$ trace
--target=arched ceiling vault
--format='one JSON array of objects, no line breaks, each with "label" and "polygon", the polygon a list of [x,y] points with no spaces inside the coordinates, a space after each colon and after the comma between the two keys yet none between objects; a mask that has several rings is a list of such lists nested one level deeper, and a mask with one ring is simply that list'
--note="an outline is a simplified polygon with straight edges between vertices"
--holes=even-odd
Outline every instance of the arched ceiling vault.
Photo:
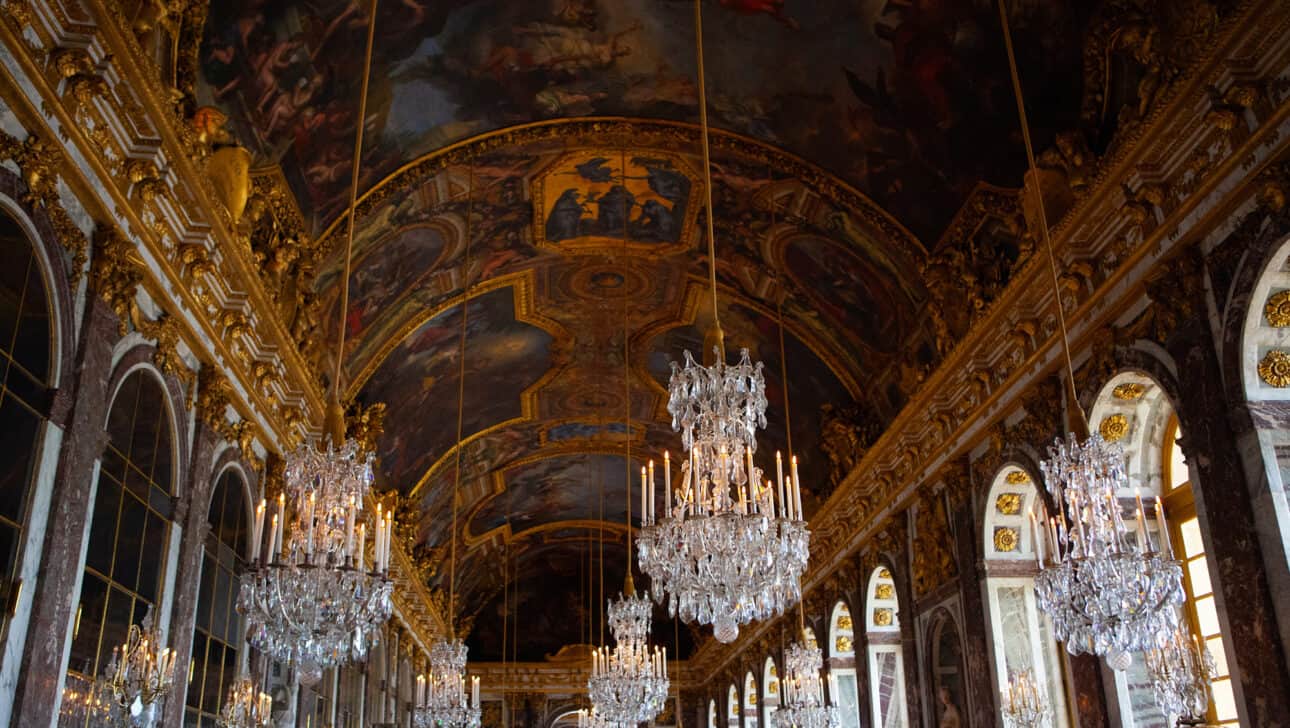
[{"label": "arched ceiling vault", "polygon": [[[478,657],[494,658],[501,583],[518,578],[520,596],[555,633],[551,643],[580,639],[543,591],[587,584],[591,545],[617,549],[615,585],[623,576],[627,440],[635,461],[680,448],[666,411],[668,360],[701,348],[710,321],[703,195],[690,0],[407,0],[381,3],[355,233],[343,370],[347,396],[388,406],[379,449],[378,487],[401,494],[432,584],[445,587],[453,491],[458,492],[459,613],[479,619]],[[863,446],[903,405],[912,380],[938,357],[946,310],[928,322],[929,293],[947,269],[930,258],[955,229],[982,226],[972,195],[1019,187],[1022,164],[993,1],[972,0],[938,3],[825,0],[759,4],[722,0],[707,4],[713,188],[720,315],[730,350],[745,347],[766,366],[770,410],[763,451],[787,448],[779,338],[783,326],[795,452],[801,455],[810,513],[839,478],[839,448]],[[236,137],[265,166],[277,166],[319,248],[311,287],[322,325],[313,340],[320,371],[331,372],[327,342],[335,341],[348,190],[366,17],[350,0],[212,3],[203,42],[199,101],[222,108]],[[1072,0],[1015,2],[1013,23],[1041,138],[1079,116],[1080,44],[1063,42],[1088,13]],[[456,433],[462,314],[467,319],[462,444],[458,453]]]}]

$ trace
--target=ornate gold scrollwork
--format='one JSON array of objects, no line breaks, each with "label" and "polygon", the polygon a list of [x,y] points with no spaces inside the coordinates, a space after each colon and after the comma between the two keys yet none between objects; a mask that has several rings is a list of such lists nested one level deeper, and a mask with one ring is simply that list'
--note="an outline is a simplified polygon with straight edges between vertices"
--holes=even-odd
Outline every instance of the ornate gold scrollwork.
[{"label": "ornate gold scrollwork", "polygon": [[97,237],[90,274],[90,286],[113,310],[118,319],[119,332],[123,336],[127,333],[133,301],[138,287],[142,280],[143,272],[133,244],[113,228],[104,227]]},{"label": "ornate gold scrollwork", "polygon": [[44,210],[61,245],[71,253],[72,262],[70,278],[74,288],[78,282],[88,256],[88,240],[63,207],[58,196],[58,171],[64,163],[64,156],[58,147],[33,134],[22,141],[0,130],[0,158],[12,159],[18,166],[27,190],[22,196],[25,203]]},{"label": "ornate gold scrollwork", "polygon": [[1146,389],[1145,385],[1137,382],[1126,382],[1120,384],[1113,388],[1112,393],[1113,397],[1119,400],[1126,401],[1136,401],[1144,396]]}]

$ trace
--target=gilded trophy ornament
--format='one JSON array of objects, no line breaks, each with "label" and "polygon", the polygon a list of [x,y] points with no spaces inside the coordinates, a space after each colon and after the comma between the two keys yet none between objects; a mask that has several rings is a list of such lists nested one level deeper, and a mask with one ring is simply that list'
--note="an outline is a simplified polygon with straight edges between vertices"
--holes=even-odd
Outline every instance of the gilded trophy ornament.
[{"label": "gilded trophy ornament", "polygon": [[1031,478],[1027,472],[1023,470],[1011,470],[1005,477],[1005,482],[1010,485],[1019,485],[1031,483]]},{"label": "gilded trophy ornament", "polygon": [[1135,401],[1142,398],[1146,391],[1145,385],[1137,382],[1125,382],[1114,387],[1112,391],[1113,398],[1123,401]]},{"label": "gilded trophy ornament", "polygon": [[1122,414],[1116,413],[1108,416],[1103,419],[1099,425],[1099,432],[1107,442],[1116,442],[1124,438],[1129,433],[1129,423],[1127,418]]},{"label": "gilded trophy ornament", "polygon": [[875,598],[880,599],[891,599],[895,597],[893,584],[888,583],[877,584],[875,591]]},{"label": "gilded trophy ornament", "polygon": [[1263,381],[1272,387],[1281,388],[1290,386],[1290,352],[1279,349],[1273,349],[1268,351],[1260,361],[1257,367],[1258,374]]},{"label": "gilded trophy ornament", "polygon": [[996,510],[999,514],[1006,515],[1017,515],[1021,512],[1022,499],[1021,495],[1017,493],[1001,493],[996,499]]},{"label": "gilded trophy ornament", "polygon": [[1011,527],[998,527],[994,529],[993,540],[994,547],[997,552],[1002,552],[1006,553],[1015,551],[1018,545],[1019,541],[1018,533],[1016,529]]},{"label": "gilded trophy ornament", "polygon": [[1274,327],[1283,327],[1290,326],[1290,289],[1276,292],[1268,298],[1264,307],[1264,314],[1269,324]]}]

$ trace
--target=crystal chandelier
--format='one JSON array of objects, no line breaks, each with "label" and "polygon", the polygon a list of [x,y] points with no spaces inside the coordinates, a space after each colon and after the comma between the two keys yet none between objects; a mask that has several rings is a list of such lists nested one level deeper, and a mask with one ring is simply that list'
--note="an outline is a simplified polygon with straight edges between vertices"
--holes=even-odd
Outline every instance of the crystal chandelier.
[{"label": "crystal chandelier", "polygon": [[643,597],[636,594],[629,574],[625,594],[608,606],[608,617],[615,644],[612,650],[602,646],[594,652],[591,675],[588,681],[588,691],[596,714],[614,722],[633,725],[654,719],[663,709],[669,689],[665,648],[650,648],[648,643],[652,605],[647,591]]},{"label": "crystal chandelier", "polygon": [[664,458],[665,502],[662,518],[655,517],[653,477],[649,481],[638,551],[641,569],[651,577],[658,600],[667,599],[670,613],[683,619],[713,625],[716,639],[728,643],[736,638],[741,624],[777,616],[800,599],[800,576],[806,565],[810,537],[801,513],[799,481],[795,474],[786,486],[779,466],[778,505],[769,482],[763,487],[762,472],[754,463],[757,430],[765,425],[765,384],[760,362],[754,367],[745,349],[738,364],[729,367],[725,361],[717,295],[714,216],[703,59],[701,1],[695,0],[696,42],[707,214],[708,263],[716,341],[714,364],[701,367],[686,351],[683,369],[673,362],[668,405],[674,428],[681,431],[688,458],[681,466],[682,482],[673,505],[670,462]]},{"label": "crystal chandelier", "polygon": [[466,675],[467,647],[460,639],[438,641],[430,647],[430,674],[418,676],[413,717],[413,728],[479,728],[481,721],[481,711],[479,701],[479,677],[471,677],[468,693]]},{"label": "crystal chandelier", "polygon": [[1180,623],[1162,646],[1148,650],[1145,655],[1145,663],[1154,688],[1155,701],[1160,709],[1170,717],[1171,723],[1202,722],[1208,711],[1210,699],[1210,686],[1215,670],[1215,663],[1209,651]]},{"label": "crystal chandelier", "polygon": [[137,724],[145,720],[150,710],[157,704],[163,701],[173,688],[175,654],[171,648],[161,648],[159,636],[153,630],[152,608],[149,606],[141,625],[130,624],[125,644],[114,647],[113,654],[103,677],[103,695],[93,699],[100,702],[105,699],[111,706],[111,712],[119,721]]},{"label": "crystal chandelier", "polygon": [[687,351],[683,370],[673,363],[669,407],[690,457],[681,465],[682,481],[673,498],[670,457],[664,457],[664,512],[660,518],[653,511],[655,488],[652,463],[646,485],[646,512],[638,543],[639,566],[651,578],[660,600],[667,596],[670,614],[679,614],[683,620],[713,625],[715,638],[727,643],[736,639],[740,625],[781,614],[800,599],[800,576],[808,562],[809,532],[801,515],[800,490],[794,458],[792,475],[785,481],[781,459],[777,458],[778,496],[769,482],[762,486],[762,473],[753,460],[757,427],[763,426],[766,403],[761,365],[753,366],[745,349],[737,366],[729,367],[719,360],[710,367],[698,366]]},{"label": "crystal chandelier", "polygon": [[[1040,609],[1050,617],[1056,636],[1071,654],[1089,653],[1104,656],[1111,667],[1121,671],[1132,663],[1131,653],[1158,645],[1176,627],[1176,608],[1183,598],[1180,564],[1151,546],[1139,497],[1136,534],[1123,521],[1118,495],[1128,486],[1124,453],[1119,446],[1107,443],[1095,432],[1081,443],[1072,432],[1064,443],[1059,437],[1040,466],[1057,508],[1056,516],[1044,523],[1048,549],[1039,538],[1039,525],[1032,521],[1041,571],[1034,584]],[[1059,272],[1039,183],[1041,178],[1034,153],[1005,4],[999,4],[1000,21],[1031,179],[1036,183],[1038,230],[1046,254],[1063,361],[1069,413],[1079,415],[1071,430],[1088,434],[1089,428],[1077,394]],[[1158,522],[1164,542],[1168,542],[1162,512],[1157,501]]]},{"label": "crystal chandelier", "polygon": [[[1088,653],[1104,656],[1112,669],[1125,670],[1132,661],[1131,653],[1159,646],[1177,627],[1177,608],[1183,599],[1182,575],[1179,563],[1152,543],[1139,497],[1137,503],[1136,530],[1125,524],[1117,494],[1128,486],[1124,455],[1119,445],[1106,442],[1097,432],[1080,444],[1073,435],[1055,442],[1041,468],[1059,506],[1057,516],[1046,520],[1046,538],[1040,538],[1033,520],[1041,570],[1034,584],[1040,609],[1050,617],[1056,635],[1072,654]],[[1157,518],[1165,550],[1169,549],[1162,509],[1157,501]]]},{"label": "crystal chandelier", "polygon": [[585,708],[578,710],[577,721],[577,728],[634,728],[635,724],[629,724],[612,721],[598,713],[594,707],[590,709]]},{"label": "crystal chandelier", "polygon": [[1017,673],[1001,692],[1000,712],[1003,719],[1004,728],[1048,728],[1051,724],[1051,712],[1042,691],[1036,683],[1030,670],[1026,669]]},{"label": "crystal chandelier", "polygon": [[272,696],[260,690],[256,682],[249,678],[242,678],[231,685],[227,696],[216,723],[219,728],[268,728],[271,723]]},{"label": "crystal chandelier", "polygon": [[62,694],[59,715],[58,725],[79,725],[101,726],[109,724],[113,717],[112,703],[104,683],[68,672]]},{"label": "crystal chandelier", "polygon": [[773,714],[774,728],[837,728],[842,722],[837,704],[838,690],[835,676],[829,674],[827,702],[821,673],[823,662],[820,647],[803,637],[800,641],[792,643],[785,652],[785,677],[781,679],[781,705]]},{"label": "crystal chandelier", "polygon": [[362,515],[372,480],[370,458],[352,438],[337,450],[329,445],[325,453],[305,444],[286,458],[285,485],[269,528],[267,551],[261,559],[259,548],[267,514],[264,500],[257,507],[253,531],[252,566],[244,575],[238,601],[239,612],[247,618],[250,643],[274,659],[297,668],[304,684],[315,684],[326,668],[363,660],[380,635],[380,628],[391,616],[393,583],[388,577],[392,525],[391,514],[376,513],[372,563],[366,561],[367,524]]},{"label": "crystal chandelier", "polygon": [[[251,567],[243,576],[237,607],[248,623],[250,643],[275,660],[297,668],[302,684],[316,684],[325,668],[364,659],[392,612],[392,583],[388,576],[393,517],[381,515],[379,504],[372,530],[374,556],[369,566],[365,554],[368,526],[364,512],[372,481],[371,457],[354,440],[345,438],[344,411],[340,406],[357,192],[363,147],[364,124],[357,124],[348,213],[348,234],[342,276],[335,364],[325,430],[330,441],[323,452],[306,443],[286,457],[285,486],[269,529],[269,547],[261,560],[259,551],[267,514],[264,500],[256,511]],[[376,16],[376,0],[371,1],[358,118],[365,119]]]}]

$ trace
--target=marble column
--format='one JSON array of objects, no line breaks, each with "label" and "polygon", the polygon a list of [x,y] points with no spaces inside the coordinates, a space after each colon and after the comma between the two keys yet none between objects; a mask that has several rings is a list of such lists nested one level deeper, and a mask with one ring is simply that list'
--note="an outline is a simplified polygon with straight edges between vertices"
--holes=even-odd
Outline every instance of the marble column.
[{"label": "marble column", "polygon": [[1221,372],[1205,320],[1193,319],[1170,339],[1167,347],[1177,363],[1179,403],[1177,408],[1183,437],[1179,442],[1188,463],[1201,527],[1205,535],[1210,571],[1243,724],[1261,726],[1282,725],[1290,714],[1290,674],[1277,639],[1279,633],[1270,588],[1258,539],[1249,480],[1230,421]]},{"label": "marble column", "polygon": [[83,553],[88,535],[92,488],[97,463],[106,445],[106,422],[113,347],[119,336],[117,318],[108,305],[91,291],[82,323],[81,344],[75,360],[75,378],[62,386],[72,389],[71,410],[53,488],[51,511],[43,545],[43,557],[34,590],[32,615],[24,652],[23,667],[16,690],[14,708],[15,724],[25,726],[51,726],[56,718],[80,581]]},{"label": "marble column", "polygon": [[[991,637],[987,627],[986,612],[981,585],[985,577],[979,545],[976,511],[972,499],[965,497],[950,515],[953,524],[954,544],[960,574],[959,587],[962,617],[961,632],[966,673],[963,677],[965,705],[959,705],[965,725],[986,726],[993,724],[995,712],[995,701],[990,654]],[[933,712],[940,711],[939,697],[933,694]]]},{"label": "marble column", "polygon": [[[221,438],[208,423],[198,417],[189,472],[176,513],[176,521],[182,527],[175,584],[174,605],[170,630],[171,645],[179,657],[175,667],[175,686],[188,685],[197,604],[203,564],[204,542],[209,529],[208,519],[213,487],[214,454]],[[164,725],[182,725],[186,698],[178,688],[165,705]]]}]

